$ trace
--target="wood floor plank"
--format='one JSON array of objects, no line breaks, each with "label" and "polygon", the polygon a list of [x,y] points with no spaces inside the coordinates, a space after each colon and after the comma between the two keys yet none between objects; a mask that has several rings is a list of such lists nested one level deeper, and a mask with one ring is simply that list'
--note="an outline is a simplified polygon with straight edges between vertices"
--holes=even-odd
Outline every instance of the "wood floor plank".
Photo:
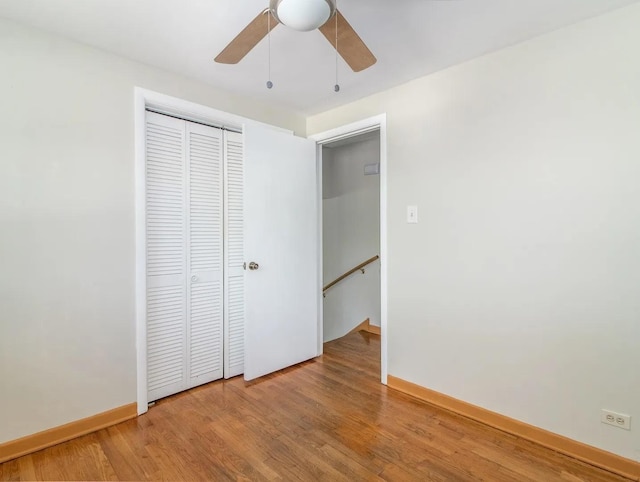
[{"label": "wood floor plank", "polygon": [[380,385],[380,337],[360,331],[325,345],[324,356],[248,383],[239,378],[216,382],[158,401],[144,416],[0,465],[0,480],[252,480],[409,481],[413,480],[442,482],[480,480],[499,482],[521,481],[620,482],[623,478],[441,409]]},{"label": "wood floor plank", "polygon": [[97,437],[106,456],[111,462],[118,480],[143,480],[153,478],[153,474],[159,473],[159,469],[153,462],[145,447],[141,436],[138,435],[140,429],[136,423],[136,427],[131,427],[135,421],[131,421],[126,423],[111,427],[105,430],[97,432]]},{"label": "wood floor plank", "polygon": [[36,474],[36,470],[32,458],[23,457],[17,460],[20,474],[20,478],[23,480],[35,480],[38,478]]},{"label": "wood floor plank", "polygon": [[21,461],[19,459],[0,464],[0,480],[7,481],[20,481],[22,473],[20,469],[20,465]]}]

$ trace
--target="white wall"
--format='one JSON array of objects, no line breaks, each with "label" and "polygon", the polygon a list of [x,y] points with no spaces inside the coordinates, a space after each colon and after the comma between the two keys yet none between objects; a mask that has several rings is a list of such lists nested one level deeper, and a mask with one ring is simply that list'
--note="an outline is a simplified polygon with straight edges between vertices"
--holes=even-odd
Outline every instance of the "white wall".
[{"label": "white wall", "polygon": [[[380,200],[379,175],[364,176],[364,165],[380,162],[380,151],[379,135],[362,141],[333,148],[323,148],[323,276],[325,285],[364,261],[380,253],[379,231],[380,227]],[[377,261],[365,268],[365,275],[358,272],[327,291],[324,301],[324,327],[323,334],[325,342],[341,337],[368,318],[373,325],[380,326],[380,265]]]},{"label": "white wall", "polygon": [[[640,459],[640,79],[640,3],[621,10],[566,28],[308,119],[307,128],[309,135],[385,112],[388,116],[389,374],[632,459]],[[599,422],[601,407],[633,415],[632,432],[608,426]],[[405,223],[406,205],[419,205],[419,225]]]},{"label": "white wall", "polygon": [[0,443],[126,404],[136,400],[135,315],[134,124],[134,86],[139,86],[301,132],[305,129],[304,118],[250,99],[239,98],[189,80],[0,19],[0,231]]}]

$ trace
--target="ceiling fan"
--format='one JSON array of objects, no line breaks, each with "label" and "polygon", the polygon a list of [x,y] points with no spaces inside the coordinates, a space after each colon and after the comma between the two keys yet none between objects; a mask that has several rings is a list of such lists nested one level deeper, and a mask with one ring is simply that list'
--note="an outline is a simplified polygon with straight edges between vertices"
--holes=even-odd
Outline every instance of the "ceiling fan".
[{"label": "ceiling fan", "polygon": [[309,31],[318,29],[338,52],[354,72],[359,72],[375,64],[377,60],[345,18],[336,8],[336,0],[270,0],[269,8],[263,11],[238,34],[214,60],[219,63],[236,64],[241,60],[274,28],[280,23],[299,31]]}]

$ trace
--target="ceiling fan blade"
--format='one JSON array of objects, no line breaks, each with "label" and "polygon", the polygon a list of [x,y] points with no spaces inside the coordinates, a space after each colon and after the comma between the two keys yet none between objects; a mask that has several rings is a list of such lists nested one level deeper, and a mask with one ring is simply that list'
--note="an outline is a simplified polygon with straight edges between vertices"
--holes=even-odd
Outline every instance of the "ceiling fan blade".
[{"label": "ceiling fan blade", "polygon": [[269,28],[269,16],[270,18],[270,31],[278,25],[278,21],[274,18],[268,10],[262,12],[241,31],[225,48],[215,59],[216,62],[227,64],[236,64],[241,60],[267,35]]},{"label": "ceiling fan blade", "polygon": [[[374,64],[378,61],[352,27],[340,12],[336,10],[338,34],[338,52],[355,73],[366,69]],[[331,44],[335,47],[336,41],[336,19],[332,18],[319,28],[319,29]]]}]

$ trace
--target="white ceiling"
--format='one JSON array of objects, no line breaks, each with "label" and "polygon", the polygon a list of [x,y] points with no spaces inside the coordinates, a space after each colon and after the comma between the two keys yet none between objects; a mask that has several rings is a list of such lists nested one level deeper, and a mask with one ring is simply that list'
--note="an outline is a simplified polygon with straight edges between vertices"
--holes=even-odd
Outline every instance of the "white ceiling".
[{"label": "white ceiling", "polygon": [[272,34],[272,79],[275,85],[272,91],[267,89],[267,41],[263,41],[238,65],[214,64],[213,59],[238,32],[268,5],[268,0],[0,0],[0,16],[56,33],[128,58],[175,72],[225,90],[284,106],[304,114],[313,114],[391,87],[489,52],[640,0],[338,0],[339,8],[378,59],[378,64],[365,71],[354,74],[341,59],[339,65],[340,93],[334,93],[335,73],[335,51],[318,31],[302,33],[279,26]]}]

